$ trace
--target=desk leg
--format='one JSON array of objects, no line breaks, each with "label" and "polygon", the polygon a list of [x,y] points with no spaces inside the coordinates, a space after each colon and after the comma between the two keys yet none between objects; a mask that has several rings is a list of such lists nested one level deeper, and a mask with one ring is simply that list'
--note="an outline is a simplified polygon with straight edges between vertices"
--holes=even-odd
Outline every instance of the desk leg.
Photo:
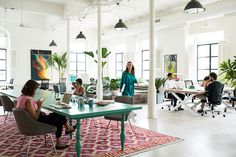
[{"label": "desk leg", "polygon": [[77,126],[76,139],[77,139],[76,142],[76,149],[77,157],[80,157],[81,150],[82,146],[81,148],[80,137],[80,127],[81,129],[80,119],[77,119]]},{"label": "desk leg", "polygon": [[125,121],[125,114],[126,113],[122,114],[121,123],[121,132],[120,136],[121,142],[121,149],[124,150],[125,142],[126,135],[125,134],[125,123],[124,125]]}]

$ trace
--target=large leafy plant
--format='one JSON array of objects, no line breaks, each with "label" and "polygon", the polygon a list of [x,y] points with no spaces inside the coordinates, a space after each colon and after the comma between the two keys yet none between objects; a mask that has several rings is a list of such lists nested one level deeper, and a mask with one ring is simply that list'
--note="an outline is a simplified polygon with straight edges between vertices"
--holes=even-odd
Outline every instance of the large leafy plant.
[{"label": "large leafy plant", "polygon": [[156,78],[155,81],[156,92],[159,93],[159,90],[162,85],[164,85],[164,84],[166,80],[166,78]]},{"label": "large leafy plant", "polygon": [[65,51],[63,54],[53,53],[54,54],[50,56],[52,57],[48,59],[50,60],[47,61],[49,61],[48,64],[54,67],[58,72],[59,78],[63,78],[65,71],[67,67],[67,54]]},{"label": "large leafy plant", "polygon": [[120,79],[111,79],[110,84],[110,90],[118,90],[120,86]]},{"label": "large leafy plant", "polygon": [[[99,61],[97,61],[98,55],[98,51],[97,49],[96,53],[95,53],[91,51],[86,51],[83,53],[93,58],[96,63]],[[111,53],[112,52],[107,50],[109,49],[105,48],[102,48],[101,54],[102,52],[102,58],[103,60],[107,58]],[[102,69],[107,63],[107,61],[102,61]]]},{"label": "large leafy plant", "polygon": [[234,56],[234,60],[232,60],[228,59],[227,61],[223,61],[220,65],[220,70],[223,71],[219,74],[222,75],[223,75],[224,81],[230,85],[232,87],[236,88],[236,56]]}]

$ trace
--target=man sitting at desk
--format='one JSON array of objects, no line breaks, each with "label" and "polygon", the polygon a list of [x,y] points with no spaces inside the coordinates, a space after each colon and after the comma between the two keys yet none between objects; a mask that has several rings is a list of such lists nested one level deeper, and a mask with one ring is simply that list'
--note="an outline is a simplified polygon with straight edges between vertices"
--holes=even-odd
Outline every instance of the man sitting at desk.
[{"label": "man sitting at desk", "polygon": [[[175,89],[176,87],[176,83],[175,81],[172,73],[168,73],[167,75],[167,79],[165,83],[165,88],[168,89]],[[173,106],[175,107],[177,103],[177,99],[172,93],[168,93],[168,97],[169,99],[173,99],[174,103]],[[184,100],[185,96],[184,94],[179,93],[175,93],[180,99]],[[177,109],[180,110],[184,110],[181,106]]]}]

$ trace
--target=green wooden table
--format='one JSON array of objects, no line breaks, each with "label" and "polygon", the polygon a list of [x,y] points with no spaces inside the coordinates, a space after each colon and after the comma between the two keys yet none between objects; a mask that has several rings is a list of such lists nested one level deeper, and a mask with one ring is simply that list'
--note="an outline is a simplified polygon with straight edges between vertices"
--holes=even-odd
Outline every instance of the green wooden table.
[{"label": "green wooden table", "polygon": [[[122,114],[121,129],[120,140],[121,138],[121,147],[122,151],[124,149],[125,139],[126,138],[125,131],[125,124],[124,126],[125,118],[125,113],[135,110],[142,109],[142,107],[137,107],[135,106],[122,103],[114,103],[104,106],[98,106],[94,104],[93,108],[89,108],[89,106],[85,104],[83,108],[81,108],[76,104],[78,103],[72,102],[69,104],[71,107],[70,109],[59,109],[54,107],[55,101],[55,95],[53,91],[39,90],[39,88],[36,92],[35,97],[36,100],[42,98],[46,99],[43,105],[43,108],[48,110],[59,114],[69,118],[72,119],[76,119],[77,121],[77,130],[76,134],[77,138],[76,147],[77,156],[79,157],[81,152],[81,148],[82,148],[80,141],[80,137],[81,119],[88,118],[96,117],[114,114]],[[16,89],[12,90],[0,90],[0,93],[7,95],[11,97],[16,98],[21,94],[20,89]]]}]

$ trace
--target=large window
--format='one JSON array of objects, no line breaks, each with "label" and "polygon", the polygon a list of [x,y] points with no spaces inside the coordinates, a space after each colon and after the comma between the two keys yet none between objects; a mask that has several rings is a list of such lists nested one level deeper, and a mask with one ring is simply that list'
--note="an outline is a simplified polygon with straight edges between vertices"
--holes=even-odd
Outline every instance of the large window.
[{"label": "large window", "polygon": [[210,43],[212,44],[207,44],[197,45],[197,80],[199,81],[203,80],[205,76],[208,76],[210,72],[213,72],[218,73],[218,62],[219,48],[219,44],[217,43]]},{"label": "large window", "polygon": [[115,60],[115,74],[116,78],[121,78],[122,72],[124,70],[123,67],[123,53],[116,53]]},{"label": "large window", "polygon": [[6,81],[7,79],[7,50],[3,48],[0,48],[0,81]]},{"label": "large window", "polygon": [[142,54],[141,59],[142,59],[141,64],[142,62],[142,66],[141,69],[142,67],[141,75],[142,73],[142,78],[146,80],[150,79],[149,78],[149,50],[142,50]]},{"label": "large window", "polygon": [[70,74],[76,74],[74,75],[82,74],[86,74],[86,55],[83,53],[75,52],[71,52],[70,55]]}]

